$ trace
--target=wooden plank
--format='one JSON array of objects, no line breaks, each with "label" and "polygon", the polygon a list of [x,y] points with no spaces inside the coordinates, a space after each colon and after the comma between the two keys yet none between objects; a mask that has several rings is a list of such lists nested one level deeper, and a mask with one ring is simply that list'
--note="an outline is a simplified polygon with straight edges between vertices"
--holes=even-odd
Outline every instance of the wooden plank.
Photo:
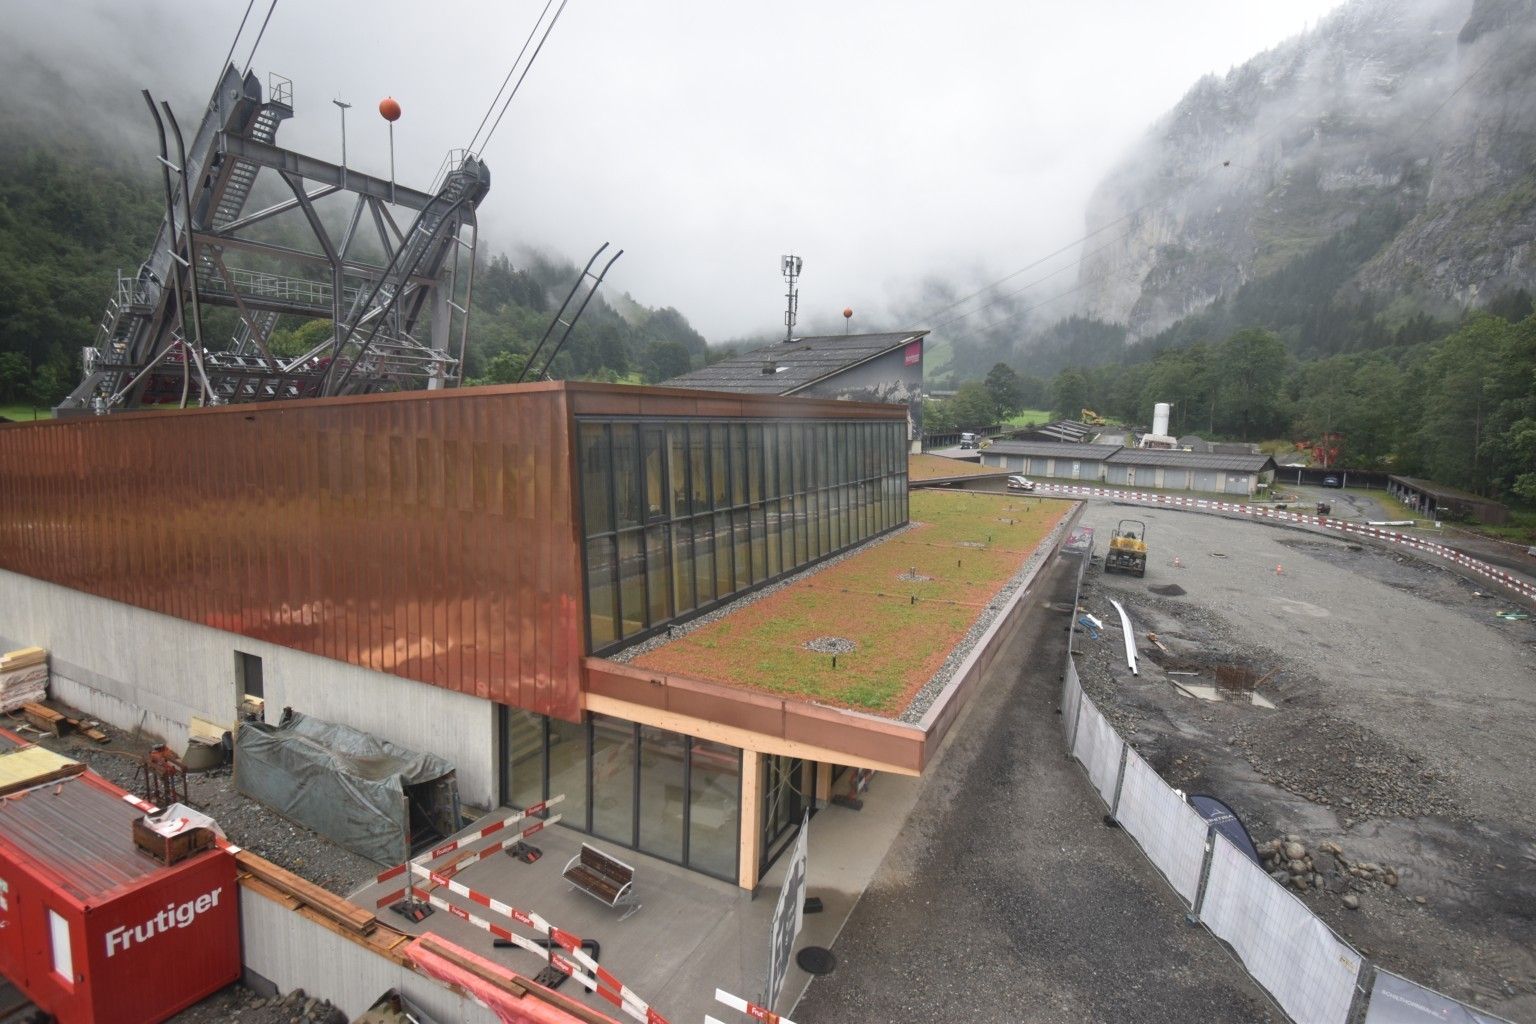
[{"label": "wooden plank", "polygon": [[30,647],[8,652],[0,657],[0,672],[44,664],[47,659],[47,651],[39,647]]},{"label": "wooden plank", "polygon": [[270,901],[282,905],[291,910],[296,909],[303,904],[298,899],[276,887],[269,885],[250,873],[242,873],[238,879],[241,886],[258,893]]},{"label": "wooden plank", "polygon": [[248,851],[243,850],[235,856],[240,866],[258,879],[294,897],[334,922],[358,934],[366,934],[379,924],[374,914]]},{"label": "wooden plank", "polygon": [[65,721],[65,716],[52,709],[36,703],[24,703],[21,708],[24,717],[34,728],[50,733],[56,737],[61,735]]}]

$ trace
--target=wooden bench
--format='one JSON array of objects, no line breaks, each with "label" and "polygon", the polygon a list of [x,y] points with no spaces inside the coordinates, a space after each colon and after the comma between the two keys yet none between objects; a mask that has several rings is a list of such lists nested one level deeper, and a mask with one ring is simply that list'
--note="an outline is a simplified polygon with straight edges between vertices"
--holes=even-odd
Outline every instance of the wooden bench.
[{"label": "wooden bench", "polygon": [[641,907],[635,902],[634,869],[630,866],[583,842],[579,854],[571,858],[561,875],[577,888],[610,907],[626,904],[630,908],[620,917],[621,922]]}]

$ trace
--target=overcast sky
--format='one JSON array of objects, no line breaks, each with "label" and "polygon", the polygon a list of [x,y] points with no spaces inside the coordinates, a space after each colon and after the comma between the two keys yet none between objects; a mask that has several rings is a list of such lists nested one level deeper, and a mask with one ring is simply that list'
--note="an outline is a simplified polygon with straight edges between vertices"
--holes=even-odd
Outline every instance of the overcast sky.
[{"label": "overcast sky", "polygon": [[[1080,237],[1087,194],[1132,142],[1203,73],[1220,73],[1313,24],[1339,0],[1082,0],[1078,2],[851,0],[780,3],[571,1],[484,155],[494,178],[481,214],[483,242],[496,252],[533,244],[581,263],[601,241],[625,249],[608,285],[650,305],[675,305],[712,341],[782,330],[781,253],[802,256],[801,328],[841,330],[841,308],[855,309],[855,328],[887,327],[890,308],[910,308],[923,278],[938,276],[970,291]],[[387,133],[375,104],[392,94],[404,108],[395,132],[399,180],[425,186],[449,148],[466,144],[544,3],[441,0],[435,4],[351,0],[280,0],[252,67],[292,78],[297,116],[279,133],[280,144],[339,159],[338,98],[351,102],[347,146],[352,165],[387,174]],[[247,4],[243,0],[62,0],[7,5],[8,31],[71,78],[95,70],[131,95],[144,86],[161,95],[206,94]],[[242,64],[268,0],[259,0],[236,61]]]}]

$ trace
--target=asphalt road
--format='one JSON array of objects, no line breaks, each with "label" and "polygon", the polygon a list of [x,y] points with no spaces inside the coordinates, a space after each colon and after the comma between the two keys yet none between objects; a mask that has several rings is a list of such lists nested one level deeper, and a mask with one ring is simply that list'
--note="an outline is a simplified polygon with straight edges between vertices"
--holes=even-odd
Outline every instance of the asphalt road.
[{"label": "asphalt road", "polygon": [[1079,765],[1068,760],[1056,707],[1075,567],[1061,561],[1039,582],[1040,597],[1003,653],[926,783],[916,811],[833,948],[839,963],[833,974],[817,979],[792,1015],[798,1024],[865,1022],[1161,1022],[1220,1021],[1241,1024],[1277,1019],[1242,970],[1205,931],[1185,924],[1180,903],[1126,835],[1103,825],[1103,809]]}]

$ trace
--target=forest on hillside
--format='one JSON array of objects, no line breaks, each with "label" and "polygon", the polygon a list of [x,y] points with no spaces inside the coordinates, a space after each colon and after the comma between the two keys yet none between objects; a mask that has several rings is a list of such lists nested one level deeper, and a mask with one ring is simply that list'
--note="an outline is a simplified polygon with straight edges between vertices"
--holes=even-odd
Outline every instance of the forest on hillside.
[{"label": "forest on hillside", "polygon": [[1172,344],[1123,347],[1121,359],[1065,367],[1047,379],[1004,363],[995,364],[985,377],[962,384],[952,399],[930,402],[926,421],[958,428],[988,424],[1027,407],[1047,406],[1058,416],[1076,418],[1085,407],[1130,424],[1147,424],[1155,402],[1172,403],[1171,432],[1220,439],[1326,442],[1338,448],[1338,465],[1424,476],[1485,495],[1536,503],[1536,323],[1530,296],[1522,291],[1505,296],[1453,325],[1415,317],[1413,330],[1384,334],[1374,346],[1324,355],[1298,355],[1277,332],[1261,327],[1245,327],[1222,337]]}]

